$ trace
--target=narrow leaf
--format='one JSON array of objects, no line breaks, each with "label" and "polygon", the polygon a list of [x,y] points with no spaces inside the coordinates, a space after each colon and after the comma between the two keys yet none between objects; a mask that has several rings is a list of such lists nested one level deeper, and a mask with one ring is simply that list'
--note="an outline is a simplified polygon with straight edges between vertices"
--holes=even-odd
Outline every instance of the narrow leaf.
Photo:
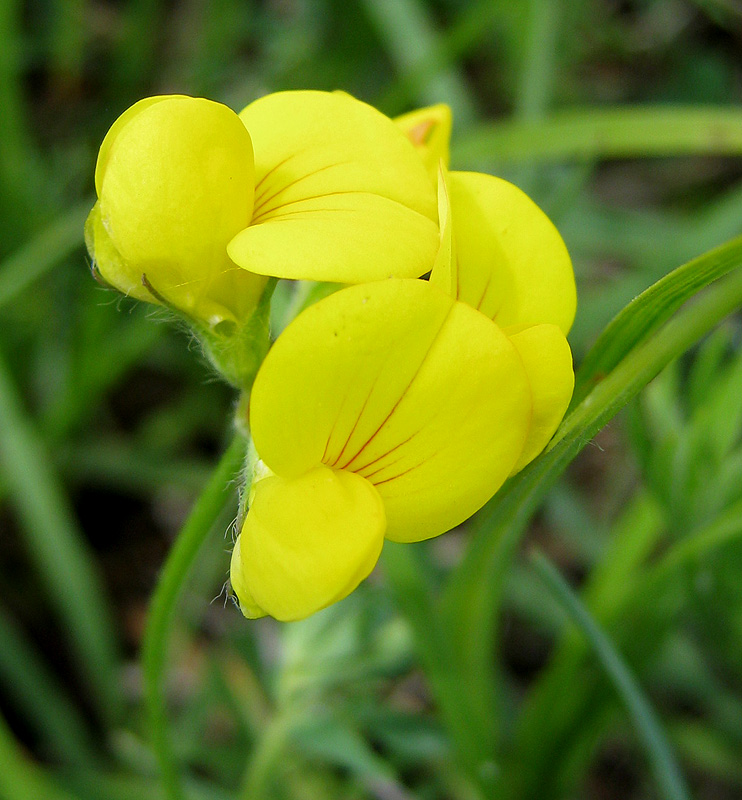
[{"label": "narrow leaf", "polygon": [[47,800],[75,800],[72,795],[64,791],[53,783],[41,769],[31,761],[24,757],[21,750],[5,720],[0,716],[0,796],[5,800],[28,800],[37,798]]},{"label": "narrow leaf", "polygon": [[7,258],[0,265],[0,307],[8,304],[32,283],[54,267],[83,243],[83,224],[92,202],[75,207],[42,231]]},{"label": "narrow leaf", "polygon": [[0,681],[25,720],[32,726],[48,751],[64,762],[77,766],[95,761],[94,751],[89,733],[77,710],[63,690],[56,677],[47,667],[31,644],[5,613],[0,608]]},{"label": "narrow leaf", "polygon": [[558,571],[542,553],[535,552],[532,557],[532,563],[545,584],[550,590],[555,599],[584,634],[631,716],[636,732],[644,747],[665,800],[690,800],[691,796],[660,723],[652,707],[632,673],[608,637],[597,624],[589,612]]},{"label": "narrow leaf", "polygon": [[709,252],[672,271],[641,294],[625,307],[604,330],[584,360],[578,372],[572,406],[582,401],[594,384],[613,369],[627,353],[665,323],[680,306],[701,289],[728,273],[739,265],[740,237]]},{"label": "narrow leaf", "polygon": [[[417,68],[428,60],[432,54],[440,49],[440,37],[426,3],[415,0],[363,0],[362,5],[400,73],[406,73]],[[418,102],[428,104],[444,102],[450,105],[456,117],[462,125],[476,116],[473,96],[468,87],[463,72],[454,65],[449,64],[436,71],[429,71],[425,86],[421,87]]]}]

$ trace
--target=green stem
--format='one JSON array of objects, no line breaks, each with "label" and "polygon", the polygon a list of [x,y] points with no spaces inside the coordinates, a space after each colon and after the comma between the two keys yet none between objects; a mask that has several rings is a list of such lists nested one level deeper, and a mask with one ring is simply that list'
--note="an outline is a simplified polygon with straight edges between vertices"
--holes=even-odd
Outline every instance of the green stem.
[{"label": "green stem", "polygon": [[193,508],[164,565],[158,585],[151,602],[142,648],[146,702],[153,748],[160,767],[165,796],[171,800],[180,800],[184,797],[179,773],[169,736],[165,686],[165,669],[169,643],[176,615],[177,604],[200,549],[233,490],[235,478],[242,466],[245,452],[245,440],[237,435],[223,456]]},{"label": "green stem", "polygon": [[557,112],[542,120],[516,120],[498,123],[488,123],[473,127],[452,145],[452,161],[464,168],[468,165],[486,163],[540,162],[579,159],[721,154],[732,155],[742,153],[742,110],[733,107],[691,106],[622,107],[579,109]]}]

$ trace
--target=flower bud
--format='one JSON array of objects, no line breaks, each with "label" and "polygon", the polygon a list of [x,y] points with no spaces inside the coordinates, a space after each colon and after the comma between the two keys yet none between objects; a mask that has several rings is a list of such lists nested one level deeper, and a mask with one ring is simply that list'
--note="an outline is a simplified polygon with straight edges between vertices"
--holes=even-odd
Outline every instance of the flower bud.
[{"label": "flower bud", "polygon": [[86,223],[86,241],[96,269],[103,281],[129,296],[164,305],[211,329],[225,321],[241,324],[250,318],[264,290],[266,279],[248,272],[234,264],[227,254],[227,245],[234,235],[249,224],[253,210],[254,178],[253,150],[250,136],[238,116],[223,104],[179,95],[146,98],[128,109],[113,125],[100,148],[95,178],[98,200]]}]

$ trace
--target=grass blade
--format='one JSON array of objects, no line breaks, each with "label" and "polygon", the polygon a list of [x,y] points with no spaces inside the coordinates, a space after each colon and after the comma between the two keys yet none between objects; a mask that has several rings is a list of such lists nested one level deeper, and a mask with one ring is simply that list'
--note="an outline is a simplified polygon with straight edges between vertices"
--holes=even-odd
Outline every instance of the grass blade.
[{"label": "grass blade", "polygon": [[[363,0],[362,4],[388,50],[392,59],[401,73],[413,71],[429,60],[432,54],[440,50],[440,36],[433,24],[425,4],[415,0]],[[450,64],[439,70],[430,71],[417,99],[421,104],[432,104],[444,102],[450,105],[458,122],[464,125],[477,116],[473,98],[462,73],[454,66]]]},{"label": "grass blade", "polygon": [[11,499],[17,511],[29,552],[59,618],[65,625],[80,671],[90,683],[101,719],[110,721],[117,719],[120,709],[117,642],[108,602],[96,569],[95,561],[76,522],[73,511],[52,465],[52,459],[25,412],[5,359],[0,355],[0,460]]},{"label": "grass blade", "polygon": [[655,566],[651,568],[637,593],[637,602],[642,594],[651,590],[683,568],[702,558],[717,548],[721,548],[742,537],[742,501],[737,501],[709,523],[672,545]]},{"label": "grass blade", "polygon": [[572,406],[579,404],[598,380],[612,370],[624,356],[666,322],[681,305],[698,291],[737,267],[739,246],[742,241],[741,236],[691,261],[670,273],[658,281],[627,305],[603,331],[585,358],[577,374]]},{"label": "grass blade", "polygon": [[[522,64],[520,64],[513,116],[514,120],[528,120],[532,122],[544,119],[552,100],[554,84],[557,80],[557,43],[559,36],[559,25],[563,17],[560,7],[560,0],[527,0],[520,4],[522,12],[526,11],[522,47]],[[526,164],[513,171],[510,179],[530,195],[537,189],[538,171],[535,164]]]},{"label": "grass blade", "polygon": [[477,709],[468,709],[466,685],[461,682],[455,670],[455,665],[448,656],[447,644],[439,628],[434,594],[425,575],[425,570],[418,555],[420,550],[387,540],[382,551],[382,561],[385,574],[393,590],[399,608],[409,621],[413,631],[418,658],[426,666],[426,676],[443,709],[449,734],[457,742],[461,764],[468,773],[480,773],[484,781],[493,770],[481,770],[481,765],[487,762],[487,755],[480,751],[481,743],[474,737],[482,725],[471,725],[471,713],[487,714],[487,704],[482,696]]},{"label": "grass blade", "polygon": [[4,242],[16,242],[32,229],[48,207],[47,178],[44,167],[33,144],[24,94],[24,39],[22,29],[24,21],[24,4],[17,0],[6,0],[0,4],[0,105],[2,112],[0,116],[0,180],[0,198],[1,228]]},{"label": "grass blade", "polygon": [[555,67],[556,55],[556,43],[558,36],[559,22],[562,17],[559,0],[532,0],[528,5],[529,17],[524,51],[525,55],[516,98],[515,117],[521,120],[542,120],[551,100],[553,84],[557,75]]},{"label": "grass blade", "polygon": [[22,753],[5,720],[0,716],[0,796],[5,800],[28,800],[32,798],[42,798],[46,800],[74,800],[72,795],[61,789],[49,780],[35,764],[23,757]]},{"label": "grass blade", "polygon": [[177,604],[199,551],[234,489],[234,481],[244,461],[246,444],[238,435],[224,454],[194,506],[164,565],[157,588],[152,598],[142,648],[146,701],[152,742],[159,765],[166,797],[176,800],[183,798],[182,783],[174,756],[169,735],[165,689],[165,670],[170,638],[176,616]]},{"label": "grass blade", "polygon": [[539,162],[592,159],[688,155],[737,155],[742,153],[742,110],[732,107],[662,105],[580,109],[557,112],[542,120],[516,120],[498,123],[486,123],[472,128],[456,140],[452,147],[452,161],[464,168],[485,162],[499,165],[520,162]]},{"label": "grass blade", "polygon": [[83,224],[93,202],[86,202],[66,213],[5,259],[0,266],[0,307],[8,304],[33,282],[54,267],[83,243]]},{"label": "grass blade", "polygon": [[[635,659],[634,664],[646,663],[656,655],[656,646],[678,623],[678,614],[687,604],[678,598],[668,603],[668,590],[678,575],[691,565],[700,562],[713,551],[732,543],[742,535],[742,502],[737,502],[716,519],[673,544],[655,564],[644,565],[659,540],[651,531],[660,520],[651,521],[658,512],[653,510],[644,520],[634,512],[625,518],[614,532],[612,544],[601,564],[592,572],[582,591],[582,600],[593,617]],[[565,636],[537,681],[529,690],[529,698],[520,717],[515,743],[508,753],[508,764],[513,772],[522,764],[528,764],[527,777],[522,778],[521,796],[528,796],[554,777],[554,760],[579,751],[571,737],[577,727],[586,727],[589,720],[599,720],[613,702],[586,663],[590,644],[583,638]],[[564,688],[578,674],[582,676],[580,702],[573,702]],[[722,696],[717,686],[710,689],[715,699]],[[625,620],[635,620],[628,635]],[[615,570],[616,559],[627,562]],[[647,533],[651,533],[648,541],[638,543]],[[646,615],[646,608],[652,608],[654,616]],[[564,786],[556,779],[554,785]]]},{"label": "grass blade", "polygon": [[23,712],[23,717],[35,730],[43,744],[44,749],[65,763],[77,766],[94,763],[96,759],[89,732],[77,710],[66,695],[55,676],[51,673],[26,639],[2,610],[0,610],[0,680],[17,708]]},{"label": "grass blade", "polygon": [[690,794],[665,735],[653,709],[633,675],[611,642],[558,571],[542,553],[536,551],[532,556],[532,562],[539,575],[555,599],[584,634],[627,709],[653,769],[658,784],[666,800],[690,800]]},{"label": "grass blade", "polygon": [[[163,800],[162,790],[155,780],[121,772],[86,772],[78,771],[72,775],[65,776],[65,784],[74,794],[75,800]],[[203,778],[197,781],[189,781],[187,785],[187,800],[234,800],[233,796]]]},{"label": "grass blade", "polygon": [[[395,78],[376,100],[375,105],[389,113],[401,113],[409,108],[409,98],[417,97],[424,91],[432,76],[448,71],[467,54],[483,41],[488,40],[495,35],[497,24],[502,16],[502,8],[488,0],[480,0],[462,8],[458,17],[452,21],[430,50],[411,68],[398,73]],[[442,98],[436,98],[433,102],[440,102]]]},{"label": "grass blade", "polygon": [[90,29],[86,22],[90,14],[87,0],[56,0],[53,11],[50,15],[52,24],[51,37],[51,63],[58,80],[77,87],[82,79],[83,68]]}]

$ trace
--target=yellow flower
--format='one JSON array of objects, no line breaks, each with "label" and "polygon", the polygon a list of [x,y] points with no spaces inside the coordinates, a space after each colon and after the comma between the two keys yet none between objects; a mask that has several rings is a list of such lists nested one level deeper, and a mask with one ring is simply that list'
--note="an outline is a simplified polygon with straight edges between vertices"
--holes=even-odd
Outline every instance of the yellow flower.
[{"label": "yellow flower", "polygon": [[[439,185],[439,210],[442,241],[445,251],[447,281],[453,273],[456,285],[448,289],[456,298],[473,305],[510,332],[536,324],[555,323],[566,336],[574,319],[576,298],[573,270],[567,250],[557,230],[537,205],[515,186],[499,178],[481,173],[448,171],[451,114],[448,106],[440,105],[414,111],[395,119],[395,123],[408,137],[435,183]],[[453,260],[454,272],[450,272],[451,252],[455,253]],[[445,225],[453,226],[447,233],[442,232]],[[439,252],[438,263],[445,256]]]},{"label": "yellow flower", "polygon": [[513,472],[519,471],[542,450],[557,428],[571,397],[574,381],[571,354],[566,338],[575,316],[576,294],[572,263],[561,236],[543,211],[513,184],[488,174],[447,171],[451,124],[450,109],[443,105],[417,110],[394,120],[417,150],[429,173],[434,167],[439,197],[440,246],[430,281],[455,299],[469,304],[496,322],[510,338],[527,369],[533,400],[533,415],[528,440]]},{"label": "yellow flower", "polygon": [[533,410],[528,375],[518,350],[496,324],[465,303],[457,302],[427,282],[396,279],[347,288],[307,309],[283,332],[261,367],[251,396],[250,421],[256,450],[272,475],[258,480],[232,563],[232,584],[248,617],[268,613],[282,620],[301,618],[347,595],[373,569],[385,537],[398,541],[416,541],[439,535],[464,521],[492,496],[516,465],[528,436]]},{"label": "yellow flower", "polygon": [[410,142],[391,120],[371,107],[343,93],[300,91],[271,94],[249,105],[239,116],[219,103],[181,96],[152,97],[135,104],[116,121],[101,146],[96,172],[97,201],[86,226],[88,246],[102,279],[126,294],[152,302],[163,302],[192,319],[214,326],[225,320],[241,323],[252,314],[265,286],[266,276],[358,283],[393,276],[416,277],[429,269],[438,240],[435,193]]},{"label": "yellow flower", "polygon": [[561,236],[545,214],[528,196],[511,183],[490,175],[468,172],[450,172],[446,178],[442,170],[442,180],[447,182],[455,256],[452,260],[457,298],[472,305],[511,333],[542,323],[555,324],[566,336],[574,319],[576,304],[574,276],[570,258]]},{"label": "yellow flower", "polygon": [[453,172],[449,182],[441,165],[439,180],[440,246],[429,281],[393,280],[345,289],[305,311],[284,332],[260,368],[251,401],[250,420],[255,445],[264,465],[251,491],[251,504],[233,553],[230,580],[246,617],[270,614],[281,620],[299,619],[345,597],[372,571],[386,538],[407,543],[436,536],[458,525],[481,507],[511,475],[531,461],[548,443],[568,406],[574,383],[571,353],[565,335],[574,317],[575,295],[571,263],[562,239],[545,214],[516,187],[492,176]]}]

